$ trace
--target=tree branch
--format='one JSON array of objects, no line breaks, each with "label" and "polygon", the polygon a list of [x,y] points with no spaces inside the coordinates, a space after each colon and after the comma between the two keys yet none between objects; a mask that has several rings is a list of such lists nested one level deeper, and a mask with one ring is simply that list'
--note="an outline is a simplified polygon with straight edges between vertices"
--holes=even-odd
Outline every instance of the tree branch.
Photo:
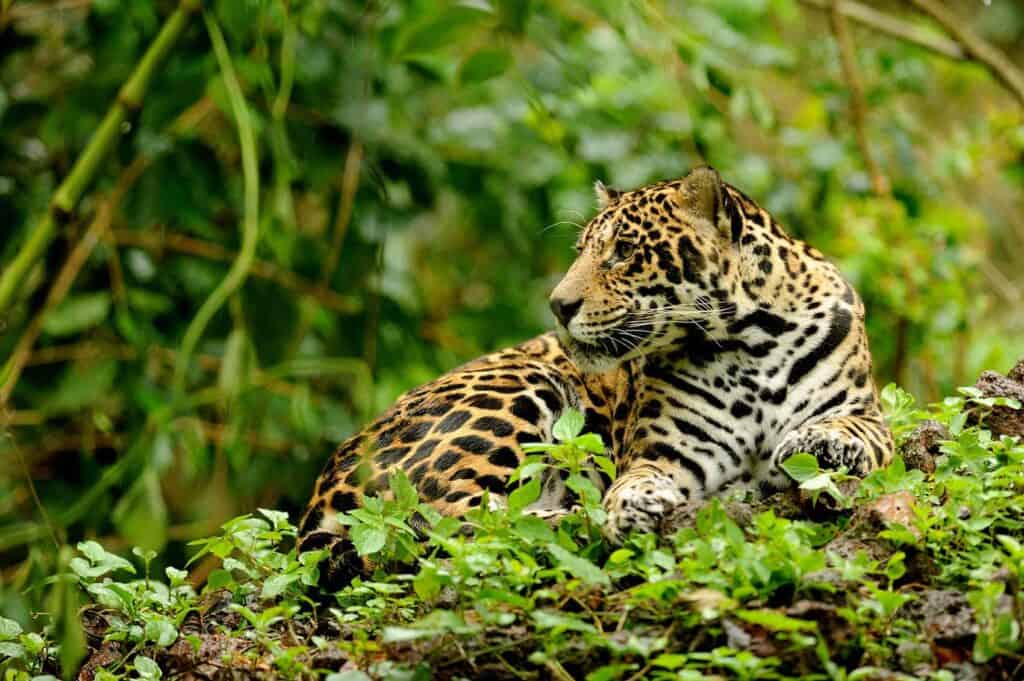
[{"label": "tree branch", "polygon": [[863,85],[857,65],[855,50],[845,16],[839,9],[841,3],[837,0],[833,0],[830,16],[830,24],[839,49],[841,67],[850,95],[851,116],[859,149],[869,173],[873,190],[879,196],[889,195],[888,181],[877,162],[870,148],[866,127],[867,110]]},{"label": "tree branch", "polygon": [[[165,249],[207,259],[228,262],[232,261],[237,257],[236,253],[216,243],[195,238],[181,233],[128,230],[115,230],[112,235],[117,244],[124,246],[132,246],[159,253]],[[267,261],[254,260],[251,267],[250,274],[273,282],[283,287],[314,299],[325,307],[341,313],[351,314],[359,309],[356,302],[325,287],[317,285],[297,275],[289,270],[283,269]]]},{"label": "tree branch", "polygon": [[153,76],[188,23],[189,16],[196,4],[196,0],[184,0],[168,18],[124,85],[97,130],[75,162],[70,172],[54,193],[45,213],[28,233],[27,240],[0,276],[0,316],[7,311],[36,261],[42,256],[58,229],[73,212],[80,198],[94,178],[101,162],[115,146],[128,113],[140,107]]},{"label": "tree branch", "polygon": [[893,17],[854,0],[841,0],[837,3],[826,0],[799,0],[806,5],[828,11],[838,4],[838,10],[844,17],[885,34],[913,44],[954,60],[963,60],[969,57],[957,42],[941,36],[936,36],[906,21]]},{"label": "tree branch", "polygon": [[956,16],[940,3],[933,0],[912,0],[913,4],[929,16],[960,43],[970,58],[982,64],[1024,105],[1024,74],[1010,60],[1006,55],[977,35],[967,27],[964,21]]}]

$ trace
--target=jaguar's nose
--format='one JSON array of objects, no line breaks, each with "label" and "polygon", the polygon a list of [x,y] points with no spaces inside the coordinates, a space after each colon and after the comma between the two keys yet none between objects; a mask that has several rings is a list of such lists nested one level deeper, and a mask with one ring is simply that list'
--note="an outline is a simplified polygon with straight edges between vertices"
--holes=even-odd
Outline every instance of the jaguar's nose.
[{"label": "jaguar's nose", "polygon": [[569,324],[581,307],[583,302],[582,298],[571,301],[556,297],[550,298],[550,307],[555,316],[564,327],[568,327]]}]

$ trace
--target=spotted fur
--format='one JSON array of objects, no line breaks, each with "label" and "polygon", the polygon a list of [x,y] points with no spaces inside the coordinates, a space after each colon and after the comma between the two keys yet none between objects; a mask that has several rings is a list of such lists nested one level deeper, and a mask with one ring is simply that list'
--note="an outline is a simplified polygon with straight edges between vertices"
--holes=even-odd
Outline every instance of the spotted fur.
[{"label": "spotted fur", "polygon": [[[612,485],[595,473],[608,515],[604,534],[617,544],[632,530],[652,531],[670,508],[741,484],[768,492],[790,484],[778,464],[798,450],[814,454],[823,466],[862,475],[889,460],[893,444],[880,412],[865,332],[863,303],[835,267],[813,248],[788,236],[767,212],[706,167],[679,179],[621,193],[597,184],[601,209],[580,234],[577,258],[552,294],[551,306],[558,321],[557,331],[477,360],[401,397],[393,408],[339,448],[321,475],[302,524],[302,549],[329,547],[336,576],[361,568],[334,517],[359,505],[362,493],[387,492],[387,471],[403,468],[424,499],[445,514],[459,516],[483,502],[485,490],[493,506],[505,504],[508,476],[523,460],[522,443],[551,440],[553,423],[567,407],[583,411],[588,429],[603,436],[620,472]],[[557,476],[550,476],[531,512],[550,517],[570,507],[573,499]]]}]

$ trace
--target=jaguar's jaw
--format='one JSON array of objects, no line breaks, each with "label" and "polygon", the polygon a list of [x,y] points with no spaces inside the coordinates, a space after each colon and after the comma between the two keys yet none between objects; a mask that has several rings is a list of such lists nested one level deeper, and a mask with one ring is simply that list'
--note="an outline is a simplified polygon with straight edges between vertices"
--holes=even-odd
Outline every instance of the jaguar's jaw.
[{"label": "jaguar's jaw", "polygon": [[626,324],[620,324],[599,336],[583,339],[577,338],[561,325],[557,325],[556,329],[559,340],[569,357],[580,370],[586,373],[604,373],[615,369],[625,362],[639,356],[646,354],[645,342],[650,334],[649,328],[633,329]]}]

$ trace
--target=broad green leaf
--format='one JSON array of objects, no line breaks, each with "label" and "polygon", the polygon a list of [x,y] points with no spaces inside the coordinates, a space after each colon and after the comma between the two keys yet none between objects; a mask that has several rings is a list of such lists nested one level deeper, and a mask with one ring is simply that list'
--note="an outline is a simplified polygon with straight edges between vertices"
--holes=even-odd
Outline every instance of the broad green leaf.
[{"label": "broad green leaf", "polygon": [[162,673],[159,667],[155,661],[148,657],[137,654],[132,663],[134,668],[140,679],[147,681],[162,679]]},{"label": "broad green leaf", "polygon": [[389,485],[399,508],[409,510],[415,508],[419,502],[418,493],[403,470],[399,468],[394,468],[389,474]]},{"label": "broad green leaf", "polygon": [[815,622],[802,620],[790,617],[778,611],[767,609],[735,611],[735,615],[741,619],[773,631],[784,631],[788,632],[799,631],[811,631],[817,629]]},{"label": "broad green leaf", "polygon": [[243,327],[235,327],[228,337],[221,364],[218,379],[218,386],[230,397],[235,397],[248,387],[251,382],[251,376],[256,364],[255,354],[247,333]]},{"label": "broad green leaf", "polygon": [[509,494],[507,503],[509,511],[514,514],[520,512],[539,498],[541,493],[541,481],[540,477],[533,477],[526,483],[515,489]]},{"label": "broad green leaf", "polygon": [[76,334],[100,324],[106,319],[111,305],[110,292],[95,292],[69,296],[62,301],[52,310],[46,316],[43,328],[48,335],[61,337]]},{"label": "broad green leaf", "polygon": [[11,619],[0,617],[0,641],[15,640],[22,632],[22,628],[19,623]]},{"label": "broad green leaf", "polygon": [[585,632],[596,632],[595,627],[591,623],[578,618],[571,615],[559,612],[546,610],[537,610],[532,613],[533,621],[539,629],[549,629],[561,631],[569,630]]},{"label": "broad green leaf", "polygon": [[399,57],[408,59],[412,56],[427,55],[456,43],[459,36],[465,33],[488,14],[478,9],[464,6],[454,6],[437,14],[428,21],[412,26],[403,37]]},{"label": "broad green leaf", "polygon": [[553,435],[555,439],[561,442],[569,442],[579,435],[584,427],[585,419],[582,413],[572,408],[567,408],[561,415],[554,425],[553,430]]},{"label": "broad green leaf", "polygon": [[817,459],[813,455],[806,453],[797,453],[785,460],[781,465],[784,471],[799,484],[819,474],[820,470]]},{"label": "broad green leaf", "polygon": [[586,433],[576,437],[572,440],[572,444],[592,454],[604,454],[605,450],[604,444],[600,436],[594,433]]},{"label": "broad green leaf", "polygon": [[[0,641],[0,658],[22,659],[26,654],[25,648],[20,644],[9,641]],[[18,678],[16,677],[7,677],[10,678]]]},{"label": "broad green leaf", "polygon": [[363,672],[358,670],[346,670],[346,671],[330,673],[325,677],[324,681],[374,681],[370,676]]},{"label": "broad green leaf", "polygon": [[388,537],[387,530],[383,528],[364,524],[353,526],[350,531],[350,537],[357,551],[360,556],[366,556],[378,552],[385,546]]},{"label": "broad green leaf", "polygon": [[177,629],[171,621],[162,617],[157,617],[147,622],[145,628],[145,635],[147,640],[152,642],[161,647],[167,647],[173,644],[177,638],[178,634]]},{"label": "broad green leaf", "polygon": [[510,477],[510,482],[522,480],[528,480],[536,476],[551,465],[543,461],[531,461],[520,466]]},{"label": "broad green leaf", "polygon": [[547,543],[555,541],[555,533],[545,520],[535,516],[527,515],[517,519],[514,526],[518,534],[524,538],[537,543]]},{"label": "broad green leaf", "polygon": [[260,597],[264,600],[271,600],[276,598],[282,594],[290,585],[298,580],[300,575],[295,573],[280,574],[272,575],[264,581]]},{"label": "broad green leaf", "polygon": [[122,498],[114,508],[111,517],[121,533],[129,542],[143,548],[158,550],[162,549],[166,542],[167,511],[157,473],[153,468],[149,467]]},{"label": "broad green leaf", "polygon": [[460,80],[464,83],[482,82],[500,75],[506,71],[513,62],[513,56],[506,50],[498,48],[483,48],[472,54],[463,64],[459,73]]},{"label": "broad green leaf", "polygon": [[574,554],[556,544],[552,543],[547,546],[548,550],[560,566],[564,568],[573,576],[577,577],[590,584],[609,586],[610,582],[608,575],[590,561]]},{"label": "broad green leaf", "polygon": [[207,586],[210,591],[221,589],[233,584],[235,581],[231,573],[226,570],[219,569],[211,572],[207,580]]}]

